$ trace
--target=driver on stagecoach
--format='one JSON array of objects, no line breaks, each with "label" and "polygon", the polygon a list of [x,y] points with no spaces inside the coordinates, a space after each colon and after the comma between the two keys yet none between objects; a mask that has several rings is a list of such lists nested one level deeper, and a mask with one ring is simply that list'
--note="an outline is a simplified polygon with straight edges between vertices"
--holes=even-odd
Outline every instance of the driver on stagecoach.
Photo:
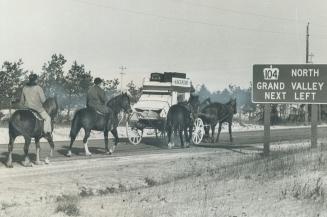
[{"label": "driver on stagecoach", "polygon": [[24,87],[22,91],[20,102],[20,104],[23,108],[36,110],[44,120],[44,134],[51,134],[52,129],[51,124],[51,119],[49,115],[45,110],[43,107],[43,104],[46,100],[46,98],[42,88],[37,84],[38,77],[37,75],[33,73],[29,75],[29,80]]},{"label": "driver on stagecoach", "polygon": [[87,95],[87,102],[86,104],[88,108],[91,108],[103,114],[107,114],[110,112],[108,107],[106,105],[107,99],[105,91],[100,87],[100,86],[103,81],[101,78],[98,77],[94,79],[94,85],[88,90]]}]

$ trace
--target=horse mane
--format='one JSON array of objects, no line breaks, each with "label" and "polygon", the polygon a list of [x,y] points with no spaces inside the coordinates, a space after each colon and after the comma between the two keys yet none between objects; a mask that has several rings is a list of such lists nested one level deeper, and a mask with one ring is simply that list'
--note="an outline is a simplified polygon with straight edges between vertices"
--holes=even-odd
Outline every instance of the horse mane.
[{"label": "horse mane", "polygon": [[120,95],[115,96],[109,100],[107,101],[106,105],[108,106],[113,103],[115,103],[115,101],[119,99],[121,96],[122,98],[122,94],[118,94]]}]

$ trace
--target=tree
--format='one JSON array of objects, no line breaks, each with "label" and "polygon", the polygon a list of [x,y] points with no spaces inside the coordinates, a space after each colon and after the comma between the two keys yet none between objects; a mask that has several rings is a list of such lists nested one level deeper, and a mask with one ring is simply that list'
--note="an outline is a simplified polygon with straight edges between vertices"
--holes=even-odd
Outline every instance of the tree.
[{"label": "tree", "polygon": [[130,92],[131,98],[131,102],[135,103],[136,102],[137,102],[139,98],[142,91],[142,89],[137,87],[134,83],[135,82],[131,81],[127,84],[128,90],[129,94]]},{"label": "tree", "polygon": [[112,95],[117,93],[117,90],[120,83],[119,82],[118,78],[116,78],[112,80],[105,80],[103,83],[104,90],[106,91],[107,95],[111,96]]},{"label": "tree", "polygon": [[11,105],[12,101],[17,101],[21,92],[22,86],[23,88],[23,83],[22,81],[26,79],[26,77],[27,71],[22,68],[23,62],[20,58],[17,62],[13,62],[5,61],[2,66],[1,68],[0,75],[0,97],[1,105],[5,105],[9,107],[11,110]]},{"label": "tree", "polygon": [[63,68],[65,63],[67,61],[62,54],[56,55],[58,54],[54,54],[51,56],[51,60],[44,64],[42,68],[42,72],[40,81],[45,91],[46,95],[50,95],[51,96],[55,95],[64,96],[65,94],[65,88],[64,90],[65,84],[65,77]]},{"label": "tree", "polygon": [[87,71],[85,70],[85,66],[83,64],[79,65],[76,60],[74,61],[66,76],[65,77],[65,87],[66,91],[68,94],[68,100],[67,104],[68,106],[68,110],[67,114],[69,118],[70,114],[71,106],[73,100],[72,99],[73,97],[77,98],[86,94],[87,90],[92,86],[92,82],[93,78],[91,74],[91,71]]},{"label": "tree", "polygon": [[199,96],[201,101],[209,97],[211,97],[211,93],[210,92],[204,84],[202,84],[199,91],[197,93]]}]

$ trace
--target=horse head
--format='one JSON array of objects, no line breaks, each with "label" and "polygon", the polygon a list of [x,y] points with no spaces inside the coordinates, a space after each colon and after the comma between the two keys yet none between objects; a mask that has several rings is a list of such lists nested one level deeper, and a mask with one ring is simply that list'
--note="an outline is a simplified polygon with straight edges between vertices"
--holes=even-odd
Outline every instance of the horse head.
[{"label": "horse head", "polygon": [[57,96],[53,96],[55,97],[51,97],[46,100],[43,105],[44,108],[51,118],[53,120],[57,115],[59,110],[59,106],[57,100]]},{"label": "horse head", "polygon": [[230,106],[231,112],[232,110],[233,114],[236,114],[237,112],[237,105],[236,98],[231,98],[229,102],[228,103]]},{"label": "horse head", "polygon": [[127,113],[131,113],[132,111],[132,109],[130,103],[130,99],[127,93],[123,93],[115,97],[107,102],[107,106],[114,110],[116,112],[118,112],[122,110]]},{"label": "horse head", "polygon": [[192,109],[192,113],[195,113],[192,115],[197,115],[199,111],[200,107],[200,103],[199,96],[197,95],[191,95],[188,101],[188,102]]},{"label": "horse head", "polygon": [[122,94],[121,97],[121,106],[125,112],[130,113],[132,112],[132,109],[130,103],[130,98],[126,92]]}]

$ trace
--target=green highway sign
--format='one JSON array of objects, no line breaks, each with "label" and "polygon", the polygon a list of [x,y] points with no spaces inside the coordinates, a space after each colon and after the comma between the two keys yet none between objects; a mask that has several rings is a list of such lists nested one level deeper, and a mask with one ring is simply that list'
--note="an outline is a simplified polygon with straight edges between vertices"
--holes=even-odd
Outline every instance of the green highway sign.
[{"label": "green highway sign", "polygon": [[327,104],[327,64],[293,64],[283,65],[265,64],[263,65],[253,65],[253,76],[252,99],[253,103],[296,103],[307,104],[305,103],[314,104]]}]

